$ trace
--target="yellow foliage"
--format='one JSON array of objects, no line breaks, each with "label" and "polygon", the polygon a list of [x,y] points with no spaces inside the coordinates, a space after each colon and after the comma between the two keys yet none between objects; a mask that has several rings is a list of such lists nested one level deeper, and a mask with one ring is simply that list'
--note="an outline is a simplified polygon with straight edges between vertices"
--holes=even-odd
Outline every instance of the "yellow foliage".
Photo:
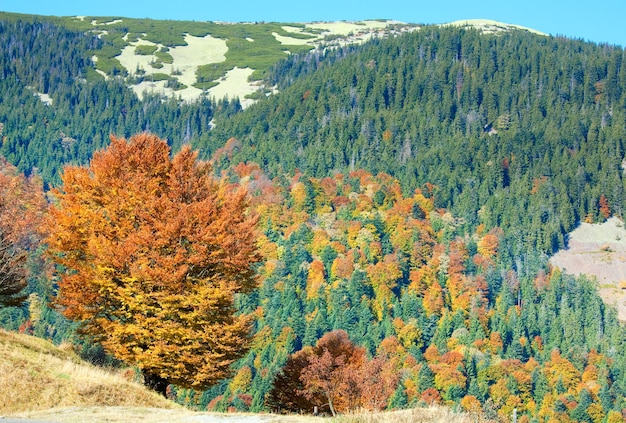
[{"label": "yellow foliage", "polygon": [[524,364],[524,369],[528,374],[532,373],[532,371],[540,366],[540,365],[533,356]]},{"label": "yellow foliage", "polygon": [[551,417],[553,413],[553,408],[555,400],[553,395],[549,392],[544,398],[541,404],[541,406],[537,414],[538,416],[545,420]]},{"label": "yellow foliage", "polygon": [[598,402],[594,402],[588,406],[587,411],[588,414],[591,418],[594,423],[600,423],[604,420],[605,414],[602,405]]},{"label": "yellow foliage", "polygon": [[497,332],[492,332],[490,336],[489,341],[487,345],[489,350],[492,354],[497,355],[502,351],[503,345],[503,341],[500,334]]},{"label": "yellow foliage", "polygon": [[435,281],[427,290],[424,296],[423,304],[424,308],[428,315],[432,315],[435,314],[439,315],[444,306],[443,291],[440,285]]},{"label": "yellow foliage", "polygon": [[448,291],[450,296],[450,300],[452,311],[462,311],[466,313],[469,313],[471,306],[472,299],[478,295],[477,291],[474,287],[471,280],[466,276],[458,274],[452,274],[449,278],[447,284]]},{"label": "yellow foliage", "polygon": [[454,386],[462,387],[466,385],[467,379],[465,375],[458,369],[458,366],[443,364],[437,364],[432,366],[434,373],[435,373],[434,380],[435,387],[441,392],[445,392],[449,389]]},{"label": "yellow foliage", "polygon": [[424,270],[427,268],[422,268],[418,270],[411,270],[409,276],[410,283],[409,286],[409,290],[414,293],[418,296],[423,296],[425,289],[432,283],[427,283],[424,277]]},{"label": "yellow foliage", "polygon": [[493,385],[489,389],[490,396],[497,405],[501,407],[505,404],[511,394],[511,393],[506,386],[506,378],[501,378]]},{"label": "yellow foliage", "polygon": [[416,321],[413,320],[401,327],[397,332],[398,339],[405,348],[409,348],[413,346],[422,347],[421,336],[422,336],[421,331],[418,326]]},{"label": "yellow foliage", "polygon": [[471,395],[466,395],[461,401],[461,405],[465,411],[467,411],[473,413],[478,413],[482,412],[482,408],[480,402],[475,396]]},{"label": "yellow foliage", "polygon": [[479,241],[477,247],[478,251],[484,258],[489,259],[495,257],[499,243],[499,240],[497,236],[491,233],[489,233],[482,237]]},{"label": "yellow foliage", "polygon": [[264,235],[261,233],[257,239],[257,244],[260,254],[267,260],[274,260],[278,259],[278,253],[277,248],[278,248],[277,244],[272,242]]},{"label": "yellow foliage", "polygon": [[506,418],[510,417],[512,414],[514,409],[521,410],[524,404],[523,405],[522,401],[519,396],[511,395],[506,399],[505,403],[499,411],[498,413],[501,417]]},{"label": "yellow foliage", "polygon": [[325,230],[316,230],[313,235],[313,239],[311,242],[311,253],[315,256],[319,256],[322,251],[326,246],[330,245],[330,240],[328,234]]},{"label": "yellow foliage", "polygon": [[525,400],[524,407],[524,409],[530,413],[531,415],[535,415],[537,411],[537,406],[536,402],[532,399],[527,399],[529,400]]},{"label": "yellow foliage", "polygon": [[354,248],[358,246],[358,238],[362,227],[361,223],[357,220],[352,220],[348,225],[346,232],[347,242],[350,248]]},{"label": "yellow foliage", "polygon": [[288,346],[291,340],[293,340],[295,337],[292,327],[283,327],[279,336],[275,339],[274,343],[274,347],[277,352],[283,352],[288,353]]},{"label": "yellow foliage", "polygon": [[294,207],[298,210],[301,210],[304,206],[307,197],[305,185],[301,182],[296,182],[293,186],[291,190],[291,196],[293,200]]},{"label": "yellow foliage", "polygon": [[307,300],[313,299],[319,297],[319,291],[325,281],[324,266],[322,262],[318,260],[314,260],[310,265],[307,279]]},{"label": "yellow foliage", "polygon": [[230,388],[231,392],[248,392],[252,378],[252,373],[251,369],[247,366],[243,366],[237,373],[233,378],[230,384]]},{"label": "yellow foliage", "polygon": [[412,249],[412,242],[414,234],[413,228],[409,227],[403,222],[398,222],[393,225],[389,225],[389,219],[387,222],[387,230],[390,235],[390,240],[393,247],[410,254]]},{"label": "yellow foliage", "polygon": [[371,244],[380,242],[380,240],[375,226],[371,224],[367,224],[359,230],[355,241],[357,246],[363,249],[366,247],[371,248]]},{"label": "yellow foliage", "polygon": [[402,277],[402,272],[399,265],[398,260],[396,255],[387,255],[383,260],[378,262],[378,263],[367,266],[366,270],[369,280],[374,288],[382,288],[386,291],[395,288],[398,280]]},{"label": "yellow foliage", "polygon": [[459,339],[455,337],[452,337],[447,340],[446,345],[449,350],[455,350],[459,345]]},{"label": "yellow foliage", "polygon": [[423,211],[425,216],[428,216],[429,213],[434,210],[434,203],[432,199],[428,199],[424,196],[420,190],[415,190],[414,200],[422,210]]},{"label": "yellow foliage", "polygon": [[277,260],[266,260],[261,268],[260,272],[263,276],[268,277],[272,276],[276,269],[278,263]]},{"label": "yellow foliage", "polygon": [[405,391],[407,395],[408,401],[411,402],[415,401],[419,396],[419,391],[416,382],[411,378],[406,378],[403,383],[405,388]]},{"label": "yellow foliage", "polygon": [[574,389],[580,381],[581,377],[580,373],[571,362],[564,357],[562,357],[558,349],[554,349],[551,353],[551,360],[545,364],[544,371],[551,387],[555,386],[560,379],[567,389]]},{"label": "yellow foliage", "polygon": [[623,423],[626,421],[622,415],[622,414],[616,411],[612,410],[610,410],[607,416],[606,423]]}]

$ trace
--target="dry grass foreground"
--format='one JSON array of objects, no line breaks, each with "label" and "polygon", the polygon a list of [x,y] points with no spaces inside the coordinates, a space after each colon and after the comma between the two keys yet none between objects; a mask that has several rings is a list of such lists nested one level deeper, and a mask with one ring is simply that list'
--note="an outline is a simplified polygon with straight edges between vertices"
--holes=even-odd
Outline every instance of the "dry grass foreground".
[{"label": "dry grass foreground", "polygon": [[168,408],[177,406],[139,384],[126,379],[121,375],[83,362],[70,350],[57,347],[45,340],[30,336],[0,330],[0,384],[3,388],[0,392],[0,415],[29,411],[43,410],[55,407],[74,406],[95,406],[120,405]]},{"label": "dry grass foreground", "polygon": [[227,414],[194,412],[165,399],[141,385],[124,377],[122,373],[96,367],[82,361],[68,348],[60,348],[45,340],[27,335],[0,330],[0,387],[0,421],[3,416],[58,422],[110,422],[173,423],[177,422],[222,423],[305,423],[331,422],[336,423],[389,423],[430,422],[465,423],[482,421],[479,417],[455,413],[450,409],[442,407],[421,408],[387,413],[357,413],[332,419],[309,416],[283,416],[267,414]]},{"label": "dry grass foreground", "polygon": [[13,417],[59,422],[74,423],[90,422],[125,423],[130,422],[153,423],[482,423],[487,421],[479,416],[455,413],[448,408],[440,407],[421,408],[383,413],[358,413],[332,418],[316,417],[312,416],[232,413],[227,414],[195,412],[184,409],[165,409],[141,407],[67,407],[40,411],[19,413]]}]

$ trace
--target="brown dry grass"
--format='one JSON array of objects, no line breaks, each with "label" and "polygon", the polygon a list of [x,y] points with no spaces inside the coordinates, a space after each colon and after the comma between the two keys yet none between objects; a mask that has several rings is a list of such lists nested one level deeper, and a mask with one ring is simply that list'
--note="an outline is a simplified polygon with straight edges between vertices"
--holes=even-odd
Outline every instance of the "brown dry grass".
[{"label": "brown dry grass", "polygon": [[335,423],[415,423],[419,422],[426,423],[484,423],[489,422],[481,416],[467,413],[454,413],[452,409],[438,406],[423,408],[417,408],[391,412],[371,413],[367,412],[359,413],[338,417]]},{"label": "brown dry grass", "polygon": [[68,423],[81,423],[85,422],[94,423],[100,422],[113,423],[238,423],[330,423],[329,419],[318,417],[296,415],[292,416],[285,416],[266,414],[226,413],[210,413],[196,412],[186,409],[165,409],[141,407],[72,407],[70,408],[60,408],[37,412],[21,413],[13,417]]},{"label": "brown dry grass", "polygon": [[80,360],[73,352],[59,348],[45,340],[25,335],[0,330],[0,386],[4,387],[0,392],[0,415],[68,406],[86,406],[127,405],[166,408],[171,408],[175,405],[137,383],[125,379],[120,374],[90,365]]},{"label": "brown dry grass", "polygon": [[72,407],[70,408],[60,408],[35,412],[20,413],[17,417],[68,423],[96,422],[119,423],[135,422],[148,423],[293,423],[486,423],[487,421],[475,415],[454,413],[450,409],[442,407],[419,408],[385,413],[355,413],[334,418],[327,418],[301,415],[285,415],[230,413],[226,414],[194,412],[190,410],[182,409],[178,410],[141,407]]}]

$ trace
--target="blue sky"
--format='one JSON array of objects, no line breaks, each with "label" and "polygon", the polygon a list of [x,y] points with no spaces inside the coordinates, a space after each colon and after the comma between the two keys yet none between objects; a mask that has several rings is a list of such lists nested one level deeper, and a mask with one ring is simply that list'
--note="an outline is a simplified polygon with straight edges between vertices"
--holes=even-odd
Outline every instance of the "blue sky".
[{"label": "blue sky", "polygon": [[530,27],[549,34],[626,46],[626,0],[583,1],[579,0],[524,0],[520,1],[494,0],[429,0],[366,0],[356,1],[326,0],[282,0],[278,1],[222,0],[218,1],[186,0],[110,0],[106,1],[74,0],[0,0],[0,11],[45,15],[68,16],[80,15],[95,16],[115,16],[160,19],[239,22],[246,21],[303,22],[334,20],[392,19],[413,23],[442,23],[462,19],[484,18]]}]

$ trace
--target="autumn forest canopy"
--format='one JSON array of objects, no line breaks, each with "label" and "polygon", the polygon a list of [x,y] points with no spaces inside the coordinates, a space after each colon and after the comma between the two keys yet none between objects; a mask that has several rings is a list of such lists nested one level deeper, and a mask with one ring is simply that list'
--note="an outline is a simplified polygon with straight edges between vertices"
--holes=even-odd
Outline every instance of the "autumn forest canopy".
[{"label": "autumn forest canopy", "polygon": [[[599,297],[593,280],[568,276],[547,265],[548,256],[566,245],[568,232],[581,222],[601,222],[611,216],[623,218],[626,123],[626,54],[622,48],[514,31],[493,35],[469,29],[427,26],[410,33],[353,46],[295,55],[273,66],[266,82],[280,91],[241,111],[238,100],[182,102],[152,94],[140,101],[121,79],[94,77],[90,54],[108,41],[40,19],[3,16],[0,29],[0,133],[0,251],[0,324],[58,342],[70,339],[90,361],[137,367],[148,385],[180,403],[201,409],[335,414],[357,409],[384,410],[439,403],[504,421],[515,411],[521,422],[622,422],[626,405],[626,329]],[[53,103],[45,105],[35,93],[48,93]]]}]

